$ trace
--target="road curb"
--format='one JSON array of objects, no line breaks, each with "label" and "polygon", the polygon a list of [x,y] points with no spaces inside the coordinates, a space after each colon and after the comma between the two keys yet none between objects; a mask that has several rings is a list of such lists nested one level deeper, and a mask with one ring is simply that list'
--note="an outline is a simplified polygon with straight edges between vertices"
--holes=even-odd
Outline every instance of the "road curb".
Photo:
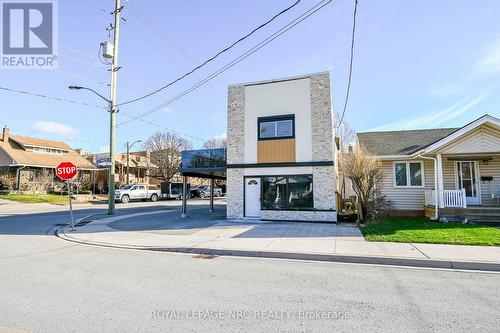
[{"label": "road curb", "polygon": [[69,236],[64,233],[63,227],[58,227],[55,232],[55,235],[64,240],[80,244],[112,248],[150,251],[155,252],[164,252],[190,254],[222,256],[248,257],[274,259],[283,259],[325,262],[346,263],[378,265],[420,268],[429,268],[472,271],[477,271],[500,272],[500,263],[480,262],[467,262],[443,260],[386,257],[345,255],[283,252],[259,251],[220,249],[204,248],[182,247],[145,247],[103,243],[85,241],[76,239]]}]

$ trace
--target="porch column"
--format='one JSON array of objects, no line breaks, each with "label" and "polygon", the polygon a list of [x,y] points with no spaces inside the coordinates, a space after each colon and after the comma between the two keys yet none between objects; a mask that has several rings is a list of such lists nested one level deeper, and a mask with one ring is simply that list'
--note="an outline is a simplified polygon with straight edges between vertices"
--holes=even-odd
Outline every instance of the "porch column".
[{"label": "porch column", "polygon": [[436,193],[436,194],[438,198],[439,206],[440,208],[444,208],[443,192],[442,192],[444,188],[443,181],[443,175],[442,160],[442,156],[441,154],[437,154],[436,158],[437,164],[436,162],[437,174],[437,189],[438,193]]},{"label": "porch column", "polygon": [[187,217],[187,194],[188,196],[187,189],[187,176],[183,176],[183,186],[182,201],[181,214],[181,218],[183,218]]},{"label": "porch column", "polygon": [[214,178],[210,179],[210,205],[209,212],[214,212]]}]

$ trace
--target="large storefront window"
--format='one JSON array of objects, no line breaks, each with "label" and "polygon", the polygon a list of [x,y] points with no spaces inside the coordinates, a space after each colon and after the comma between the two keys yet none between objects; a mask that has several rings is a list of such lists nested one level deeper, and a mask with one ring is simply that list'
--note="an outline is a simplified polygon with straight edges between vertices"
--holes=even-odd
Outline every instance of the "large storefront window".
[{"label": "large storefront window", "polygon": [[262,182],[262,209],[273,210],[308,210],[313,209],[313,180],[311,175],[296,175],[292,176],[285,176],[263,177]]}]

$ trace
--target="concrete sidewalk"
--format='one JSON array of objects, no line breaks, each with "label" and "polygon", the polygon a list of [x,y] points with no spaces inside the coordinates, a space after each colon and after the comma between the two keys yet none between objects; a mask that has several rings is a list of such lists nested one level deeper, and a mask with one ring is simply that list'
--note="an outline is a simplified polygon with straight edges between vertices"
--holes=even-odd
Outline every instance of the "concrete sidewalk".
[{"label": "concrete sidewalk", "polygon": [[89,218],[82,221],[75,231],[71,231],[69,227],[60,228],[58,234],[63,239],[88,244],[126,248],[189,253],[264,257],[382,264],[427,267],[500,271],[500,247],[377,242],[369,242],[364,239],[356,225],[342,224],[274,222],[263,222],[256,220],[225,220],[221,211],[210,215],[201,207],[186,219],[180,219],[178,210],[165,210],[96,219]]}]

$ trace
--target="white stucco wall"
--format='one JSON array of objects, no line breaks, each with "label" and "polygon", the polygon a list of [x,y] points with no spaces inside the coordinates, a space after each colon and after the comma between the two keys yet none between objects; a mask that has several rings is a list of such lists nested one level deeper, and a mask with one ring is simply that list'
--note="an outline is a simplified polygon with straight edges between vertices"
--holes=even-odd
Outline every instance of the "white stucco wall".
[{"label": "white stucco wall", "polygon": [[313,174],[313,170],[312,167],[282,167],[278,168],[248,168],[244,169],[244,176],[259,176],[263,175],[267,176],[282,175],[294,175]]},{"label": "white stucco wall", "polygon": [[245,113],[244,130],[245,136],[244,163],[257,163],[257,150],[258,134],[257,123],[258,117],[293,114],[295,115],[295,135],[296,157],[296,162],[308,162],[312,160],[311,108],[310,85],[310,78],[299,79],[256,85],[250,85],[245,87]]}]

